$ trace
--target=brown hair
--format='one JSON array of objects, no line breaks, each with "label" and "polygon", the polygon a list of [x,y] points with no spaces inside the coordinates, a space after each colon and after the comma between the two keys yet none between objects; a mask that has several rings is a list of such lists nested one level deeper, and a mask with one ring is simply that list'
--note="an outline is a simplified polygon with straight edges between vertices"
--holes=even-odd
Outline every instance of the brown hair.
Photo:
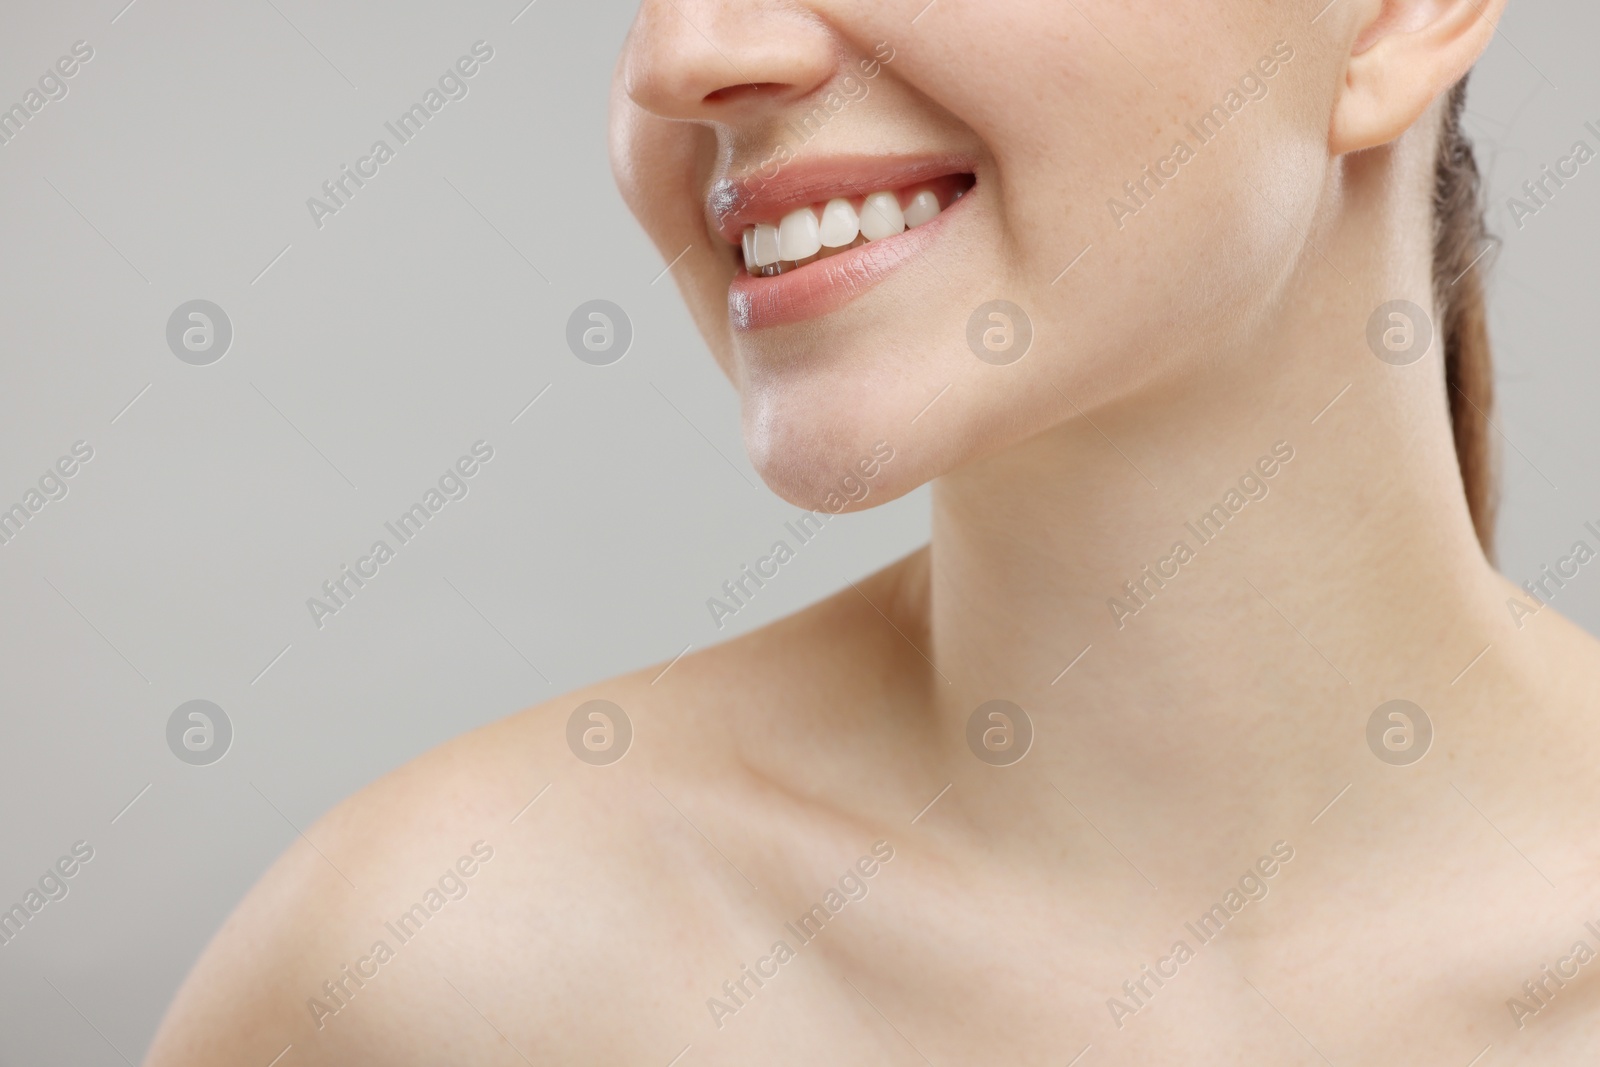
[{"label": "brown hair", "polygon": [[1494,386],[1484,283],[1480,272],[1481,258],[1492,237],[1487,232],[1480,174],[1471,143],[1461,128],[1467,81],[1464,77],[1452,90],[1447,101],[1435,167],[1433,285],[1442,342],[1455,448],[1469,510],[1480,545],[1492,562],[1494,556],[1498,482],[1489,421],[1493,407]]}]

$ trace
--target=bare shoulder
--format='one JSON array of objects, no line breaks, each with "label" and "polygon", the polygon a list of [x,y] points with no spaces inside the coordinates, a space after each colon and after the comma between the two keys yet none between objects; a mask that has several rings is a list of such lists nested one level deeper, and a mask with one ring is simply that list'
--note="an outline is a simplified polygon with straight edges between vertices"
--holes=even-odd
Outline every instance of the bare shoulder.
[{"label": "bare shoulder", "polygon": [[1458,706],[1457,731],[1471,733],[1475,746],[1462,754],[1475,781],[1487,794],[1503,798],[1501,811],[1530,827],[1518,843],[1547,849],[1546,874],[1559,885],[1587,900],[1600,884],[1600,843],[1593,831],[1596,810],[1600,812],[1600,780],[1594,773],[1592,753],[1600,746],[1600,640],[1549,605],[1540,603],[1507,581],[1503,584],[1511,625],[1455,678]]},{"label": "bare shoulder", "polygon": [[725,927],[726,905],[703,885],[703,867],[681,863],[685,812],[708,793],[747,789],[751,739],[784,732],[790,705],[817,706],[817,686],[850,686],[849,678],[910,650],[893,626],[914,627],[907,572],[916,555],[815,606],[741,638],[566,695],[455,739],[369,785],[328,812],[276,861],[216,934],[172,1004],[145,1061],[151,1067],[177,1067],[224,1062],[302,1064],[497,1062],[508,1042],[524,1057],[657,1054],[661,1043],[646,1014],[623,1028],[599,1026],[587,1005],[603,1005],[621,981],[674,981],[670,967],[711,949],[697,930]]},{"label": "bare shoulder", "polygon": [[1502,652],[1510,662],[1520,665],[1521,691],[1536,702],[1562,736],[1577,735],[1600,744],[1600,640],[1549,605],[1540,603],[1507,582],[1503,583],[1514,628],[1508,629]]},{"label": "bare shoulder", "polygon": [[551,769],[538,751],[521,751],[522,736],[558,713],[554,703],[527,711],[449,742],[365,787],[322,817],[278,858],[217,932],[175,998],[147,1056],[150,1067],[231,1062],[267,1064],[284,1052],[284,1063],[410,1063],[414,1054],[427,1059],[415,1027],[402,1023],[411,1012],[425,1030],[451,980],[467,977],[448,968],[471,939],[469,919],[497,884],[518,831],[533,820],[511,820],[547,781]]}]

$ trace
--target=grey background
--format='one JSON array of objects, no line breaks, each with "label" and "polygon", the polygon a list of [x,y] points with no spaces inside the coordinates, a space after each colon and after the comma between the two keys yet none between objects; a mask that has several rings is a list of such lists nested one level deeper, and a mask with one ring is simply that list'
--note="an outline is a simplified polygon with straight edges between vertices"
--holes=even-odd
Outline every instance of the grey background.
[{"label": "grey background", "polygon": [[[0,155],[0,507],[12,504],[80,438],[96,455],[10,545],[0,546],[0,908],[14,903],[75,840],[89,840],[96,856],[0,955],[0,1064],[138,1060],[185,971],[229,910],[300,828],[360,786],[447,738],[588,682],[698,648],[784,615],[907,552],[927,537],[927,492],[837,522],[719,633],[704,600],[767,546],[795,510],[765,491],[742,454],[734,398],[609,178],[605,126],[608,79],[632,13],[631,3],[313,3],[309,0],[71,0],[38,5],[6,0],[0,40],[0,104],[9,105],[80,38],[96,55]],[[1505,248],[1490,255],[1505,448],[1502,568],[1519,582],[1565,551],[1600,512],[1593,308],[1600,160],[1517,231],[1504,199],[1600,122],[1599,10],[1579,3],[1515,3],[1477,75],[1469,107]],[[494,445],[495,460],[319,632],[304,604],[480,438]],[[496,54],[429,126],[319,231],[304,202],[375,139],[479,38]],[[609,368],[581,364],[563,342],[569,312],[596,297],[627,308],[636,333],[631,352]],[[195,297],[222,305],[236,332],[227,357],[207,368],[182,364],[165,346],[168,314]],[[167,716],[196,697],[217,702],[233,720],[233,749],[210,767],[184,765],[165,746]],[[1593,631],[1600,627],[1600,579],[1585,571],[1556,604]]]}]

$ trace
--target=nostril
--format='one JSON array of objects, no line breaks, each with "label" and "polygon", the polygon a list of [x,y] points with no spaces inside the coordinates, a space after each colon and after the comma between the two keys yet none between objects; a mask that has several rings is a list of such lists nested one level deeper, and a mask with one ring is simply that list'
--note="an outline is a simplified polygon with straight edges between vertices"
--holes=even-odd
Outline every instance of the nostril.
[{"label": "nostril", "polygon": [[779,95],[786,87],[779,82],[763,82],[730,86],[715,90],[704,97],[703,102],[708,104],[731,103],[753,97]]}]

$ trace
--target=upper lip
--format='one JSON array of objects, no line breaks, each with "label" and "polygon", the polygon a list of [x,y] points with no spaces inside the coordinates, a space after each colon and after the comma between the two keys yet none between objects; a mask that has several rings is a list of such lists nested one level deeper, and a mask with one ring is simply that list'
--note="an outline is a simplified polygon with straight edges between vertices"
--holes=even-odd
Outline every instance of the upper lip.
[{"label": "upper lip", "polygon": [[790,210],[840,196],[862,196],[882,190],[896,190],[947,175],[973,172],[972,162],[959,156],[865,156],[793,161],[779,168],[775,176],[767,177],[756,167],[739,176],[726,175],[713,181],[707,194],[707,213],[713,229],[732,245],[739,245],[745,228],[758,223],[775,222]]}]

